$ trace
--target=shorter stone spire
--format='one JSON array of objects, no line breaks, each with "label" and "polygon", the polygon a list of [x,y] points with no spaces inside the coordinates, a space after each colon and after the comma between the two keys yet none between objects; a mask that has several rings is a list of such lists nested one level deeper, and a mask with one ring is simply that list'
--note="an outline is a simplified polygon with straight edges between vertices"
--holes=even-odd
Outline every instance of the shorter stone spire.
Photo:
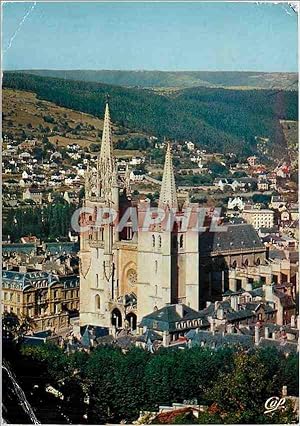
[{"label": "shorter stone spire", "polygon": [[158,206],[163,209],[167,208],[171,208],[178,209],[178,204],[176,190],[175,180],[173,166],[172,156],[170,143],[168,143],[166,152],[164,168],[162,183],[160,194],[159,202]]}]

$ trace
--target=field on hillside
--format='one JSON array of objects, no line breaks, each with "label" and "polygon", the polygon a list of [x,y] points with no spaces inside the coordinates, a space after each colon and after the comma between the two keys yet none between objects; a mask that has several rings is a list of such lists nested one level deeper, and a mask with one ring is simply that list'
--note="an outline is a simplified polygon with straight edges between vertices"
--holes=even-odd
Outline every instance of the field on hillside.
[{"label": "field on hillside", "polygon": [[[175,91],[171,91],[167,94],[139,88],[127,88],[99,83],[67,80],[57,78],[41,77],[22,73],[4,72],[3,84],[5,88],[35,92],[38,98],[37,105],[41,105],[42,100],[52,102],[60,106],[78,112],[78,120],[85,120],[82,112],[101,119],[93,124],[78,122],[65,123],[61,118],[52,117],[46,126],[55,132],[58,126],[58,134],[63,137],[96,142],[102,125],[101,121],[106,98],[109,94],[112,119],[115,126],[115,139],[121,139],[129,134],[132,136],[138,133],[144,133],[161,138],[165,137],[182,142],[188,140],[193,141],[199,148],[206,149],[210,152],[233,153],[242,159],[249,155],[258,153],[257,140],[261,138],[269,139],[269,148],[264,160],[268,161],[286,154],[286,145],[282,128],[278,120],[298,120],[298,103],[297,92],[272,90],[234,90],[198,87]],[[44,119],[47,112],[41,111],[38,116]],[[10,124],[18,123],[17,115]],[[5,117],[5,121],[10,119],[9,112]],[[60,143],[66,143],[63,138]]]},{"label": "field on hillside", "polygon": [[[103,120],[92,115],[59,106],[52,102],[38,99],[35,93],[24,91],[8,89],[3,89],[2,95],[3,109],[3,134],[9,133],[16,137],[22,137],[23,131],[28,136],[40,138],[46,133],[50,142],[59,144],[57,146],[65,146],[69,144],[75,143],[83,147],[87,147],[92,143],[100,143],[103,126]],[[144,135],[113,125],[113,138],[114,142],[128,137]],[[119,151],[119,156],[128,156],[128,152]],[[99,115],[104,115],[104,111],[99,111]],[[136,154],[131,152],[132,155]]]}]

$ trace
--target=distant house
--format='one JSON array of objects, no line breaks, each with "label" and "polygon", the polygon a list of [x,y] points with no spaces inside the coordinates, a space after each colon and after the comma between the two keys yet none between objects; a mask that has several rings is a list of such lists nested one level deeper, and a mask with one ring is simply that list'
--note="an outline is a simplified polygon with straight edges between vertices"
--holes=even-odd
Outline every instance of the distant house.
[{"label": "distant house", "polygon": [[32,179],[27,178],[24,178],[20,179],[19,183],[20,187],[24,188],[26,187],[30,187],[33,183]]},{"label": "distant house", "polygon": [[145,159],[144,157],[132,157],[131,162],[130,160],[129,164],[134,166],[139,165],[143,163],[144,163]]},{"label": "distant house", "polygon": [[269,182],[266,177],[265,175],[261,175],[263,176],[259,176],[257,184],[257,189],[260,191],[268,191],[269,189]]},{"label": "distant house", "polygon": [[189,151],[193,151],[195,148],[195,144],[193,142],[189,141],[188,141],[186,142],[185,142],[187,147]]},{"label": "distant house", "polygon": [[144,180],[145,176],[144,172],[140,170],[133,170],[130,174],[130,180],[135,181],[140,181]]},{"label": "distant house", "polygon": [[37,204],[42,204],[43,191],[41,189],[37,188],[28,188],[24,191],[23,196],[23,200],[31,200],[35,202]]},{"label": "distant house", "polygon": [[24,160],[30,159],[31,158],[31,154],[27,152],[21,152],[23,153],[19,154],[19,159]]},{"label": "distant house", "polygon": [[70,204],[78,204],[79,202],[79,197],[78,193],[74,192],[75,191],[69,192],[71,191],[65,191],[64,194],[63,198]]},{"label": "distant house", "polygon": [[247,158],[248,164],[252,167],[256,165],[257,157],[255,156],[251,156]]},{"label": "distant house", "polygon": [[236,209],[237,208],[239,210],[243,210],[245,206],[245,203],[244,203],[242,198],[238,197],[234,197],[236,198],[229,198],[227,208],[230,210]]},{"label": "distant house", "polygon": [[286,202],[282,196],[272,196],[271,199],[270,208],[275,209],[277,210],[286,205]]},{"label": "distant house", "polygon": [[274,224],[274,211],[269,209],[244,209],[242,216],[246,221],[248,223],[252,225],[255,229],[266,228],[273,228]]}]

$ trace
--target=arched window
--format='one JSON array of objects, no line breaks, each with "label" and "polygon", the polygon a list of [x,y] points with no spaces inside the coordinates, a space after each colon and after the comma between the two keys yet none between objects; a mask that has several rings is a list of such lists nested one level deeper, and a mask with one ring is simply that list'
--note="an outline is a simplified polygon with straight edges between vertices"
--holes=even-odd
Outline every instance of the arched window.
[{"label": "arched window", "polygon": [[158,237],[158,248],[161,248],[162,244],[162,240],[160,234]]},{"label": "arched window", "polygon": [[234,261],[233,262],[231,265],[231,266],[234,270],[237,266],[237,262],[235,261]]},{"label": "arched window", "polygon": [[244,263],[244,266],[248,266],[248,259],[245,259],[243,263]]},{"label": "arched window", "polygon": [[256,262],[255,262],[258,267],[260,264],[260,258],[257,258]]},{"label": "arched window", "polygon": [[180,244],[179,242],[180,248],[183,248],[183,235],[181,235],[180,238]]},{"label": "arched window", "polygon": [[155,237],[156,236],[152,235],[152,246],[154,249],[155,245]]},{"label": "arched window", "polygon": [[101,307],[100,302],[100,296],[97,294],[95,297],[95,308],[96,310],[100,310]]}]

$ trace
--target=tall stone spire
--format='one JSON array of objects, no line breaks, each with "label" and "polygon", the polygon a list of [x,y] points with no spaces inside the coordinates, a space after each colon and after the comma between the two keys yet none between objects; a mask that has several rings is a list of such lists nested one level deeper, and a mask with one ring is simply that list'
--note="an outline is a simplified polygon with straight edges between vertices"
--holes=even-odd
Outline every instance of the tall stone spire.
[{"label": "tall stone spire", "polygon": [[178,209],[178,205],[177,198],[175,181],[174,174],[172,156],[170,143],[167,143],[167,149],[165,159],[164,169],[161,189],[160,194],[159,202],[158,206],[163,209],[168,207],[169,208],[173,208]]},{"label": "tall stone spire", "polygon": [[116,178],[117,180],[115,162],[113,154],[112,131],[111,124],[108,101],[106,104],[102,137],[101,149],[99,154],[98,161],[98,172],[100,187],[100,195],[107,201],[111,201],[112,195],[112,188],[115,183],[116,185]]},{"label": "tall stone spire", "polygon": [[113,164],[113,154],[112,133],[110,115],[108,102],[107,101],[105,109],[104,122],[103,128],[102,139],[101,148],[99,156],[99,160],[103,162],[108,162]]}]

